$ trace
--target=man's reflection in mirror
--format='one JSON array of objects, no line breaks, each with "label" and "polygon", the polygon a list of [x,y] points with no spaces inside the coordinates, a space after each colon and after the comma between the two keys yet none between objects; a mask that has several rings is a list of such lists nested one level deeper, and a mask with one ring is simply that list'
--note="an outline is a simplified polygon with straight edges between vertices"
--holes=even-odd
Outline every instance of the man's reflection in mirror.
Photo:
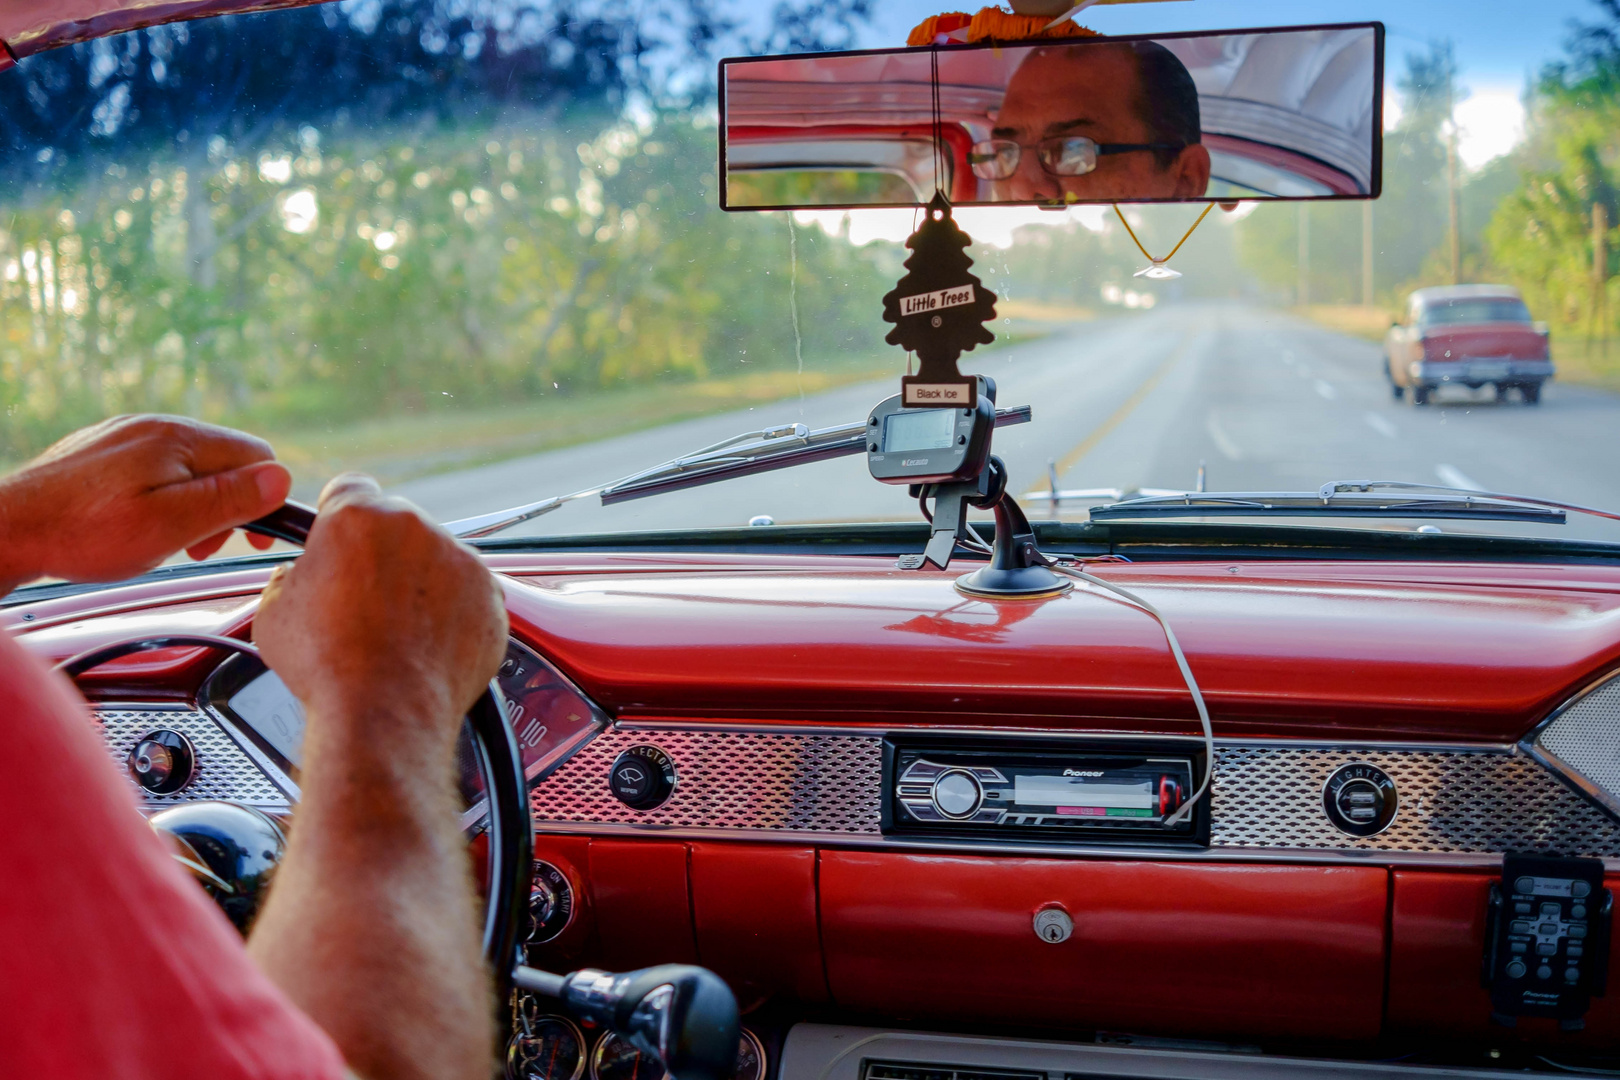
[{"label": "man's reflection in mirror", "polygon": [[1206,193],[1211,169],[1208,151],[1202,146],[1198,94],[1191,76],[1179,59],[1161,44],[1146,41],[1105,45],[1053,46],[1034,49],[1011,77],[989,141],[974,145],[969,160],[976,177],[989,181],[991,202],[1127,201],[1201,197]]}]

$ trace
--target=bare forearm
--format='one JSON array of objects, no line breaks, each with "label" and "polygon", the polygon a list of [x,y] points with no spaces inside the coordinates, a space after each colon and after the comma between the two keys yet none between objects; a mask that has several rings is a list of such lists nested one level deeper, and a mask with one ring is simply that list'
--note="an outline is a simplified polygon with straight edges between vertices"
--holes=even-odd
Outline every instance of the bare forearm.
[{"label": "bare forearm", "polygon": [[[448,756],[378,730],[375,742],[358,747],[319,737],[323,731],[377,729],[351,719],[334,726],[312,713],[301,802],[287,855],[249,942],[249,950],[268,975],[334,1038],[351,1067],[370,1080],[482,1078],[489,1076],[493,1041],[490,983],[480,955],[477,910],[466,843],[456,824],[458,808],[449,768],[424,769],[406,759],[416,754]],[[441,785],[423,785],[424,772],[444,775]]]}]

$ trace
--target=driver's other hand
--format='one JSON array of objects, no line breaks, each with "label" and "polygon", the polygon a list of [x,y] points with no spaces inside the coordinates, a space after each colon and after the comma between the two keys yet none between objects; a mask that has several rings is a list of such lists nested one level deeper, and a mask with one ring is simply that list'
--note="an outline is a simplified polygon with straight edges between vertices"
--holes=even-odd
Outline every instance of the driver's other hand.
[{"label": "driver's other hand", "polygon": [[292,480],[265,440],[240,432],[176,416],[142,415],[115,417],[67,436],[17,472],[0,481],[0,575],[15,583],[46,575],[77,581],[119,580],[144,572],[182,549],[204,558],[228,538],[233,528],[272,511],[286,500]]},{"label": "driver's other hand", "polygon": [[[383,496],[374,479],[347,473],[332,480],[321,495],[318,515],[302,557],[277,569],[264,592],[252,633],[265,661],[311,711],[313,735],[317,716],[348,718],[368,725],[368,737],[386,743],[393,722],[438,730],[446,746],[453,742],[460,720],[502,664],[508,626],[501,588],[474,551],[451,537],[406,500]],[[406,739],[408,729],[397,728],[391,734]]]}]

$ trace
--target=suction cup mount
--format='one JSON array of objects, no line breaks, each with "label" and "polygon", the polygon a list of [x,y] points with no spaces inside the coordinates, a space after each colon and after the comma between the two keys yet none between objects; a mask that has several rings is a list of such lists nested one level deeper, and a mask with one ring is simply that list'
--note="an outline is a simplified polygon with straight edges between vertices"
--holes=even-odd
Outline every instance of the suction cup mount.
[{"label": "suction cup mount", "polygon": [[988,489],[984,497],[969,500],[971,505],[992,510],[995,517],[995,536],[990,564],[958,579],[955,584],[958,591],[970,596],[1001,598],[1037,598],[1061,594],[1072,588],[1072,582],[1049,569],[1038,550],[1033,530],[1026,516],[1007,489],[1007,470],[1000,457],[992,456],[987,465]]}]

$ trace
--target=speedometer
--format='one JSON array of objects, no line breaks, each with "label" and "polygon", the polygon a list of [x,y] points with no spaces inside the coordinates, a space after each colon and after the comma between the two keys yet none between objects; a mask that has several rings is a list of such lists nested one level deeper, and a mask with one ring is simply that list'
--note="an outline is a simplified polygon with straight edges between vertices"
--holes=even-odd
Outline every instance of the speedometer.
[{"label": "speedometer", "polygon": [[561,1016],[547,1015],[525,1021],[525,1029],[514,1034],[508,1046],[506,1069],[507,1080],[581,1080],[585,1065],[585,1042],[579,1028],[571,1021]]},{"label": "speedometer", "polygon": [[[507,702],[509,721],[519,744],[526,777],[531,784],[546,776],[606,725],[610,718],[554,667],[519,641],[511,638],[496,680]],[[277,675],[251,655],[228,658],[207,680],[199,696],[201,703],[227,722],[226,731],[296,800],[305,722],[304,708]],[[483,787],[468,731],[464,726],[458,750],[460,784],[465,804],[476,809],[483,799]]]}]

